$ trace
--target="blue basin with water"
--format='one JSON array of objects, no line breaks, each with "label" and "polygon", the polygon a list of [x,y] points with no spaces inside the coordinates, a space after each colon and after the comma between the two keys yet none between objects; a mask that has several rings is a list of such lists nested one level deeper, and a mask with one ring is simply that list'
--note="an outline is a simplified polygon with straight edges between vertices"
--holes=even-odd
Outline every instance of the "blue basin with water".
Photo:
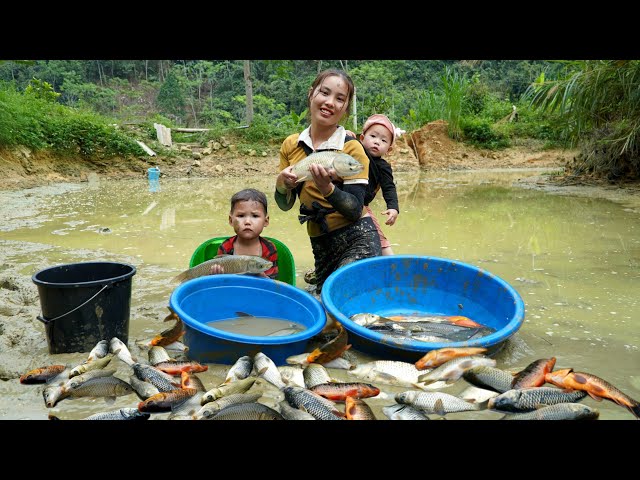
[{"label": "blue basin with water", "polygon": [[[246,355],[253,356],[260,351],[271,358],[276,365],[285,365],[287,357],[304,352],[310,339],[321,331],[326,322],[326,313],[321,303],[307,292],[285,283],[268,279],[242,275],[221,274],[204,276],[184,282],[173,291],[170,298],[170,306],[182,320],[185,326],[183,341],[189,348],[187,355],[190,359],[205,363],[233,364],[240,357]],[[206,323],[236,317],[238,311],[245,312],[257,317],[268,317],[291,320],[307,328],[288,336],[255,336],[240,334],[212,327]]]},{"label": "blue basin with water", "polygon": [[[524,302],[515,289],[505,281],[484,269],[465,263],[448,259],[429,256],[394,255],[376,257],[357,261],[340,268],[328,277],[323,286],[321,294],[322,301],[328,313],[344,326],[348,333],[349,342],[355,349],[384,358],[414,362],[431,350],[447,347],[485,347],[491,356],[501,349],[507,339],[517,332],[524,320]],[[476,322],[496,330],[492,334],[462,342],[424,342],[407,337],[398,338],[368,329],[353,322],[349,317],[358,313],[372,313],[384,316],[431,314],[465,316]]]}]

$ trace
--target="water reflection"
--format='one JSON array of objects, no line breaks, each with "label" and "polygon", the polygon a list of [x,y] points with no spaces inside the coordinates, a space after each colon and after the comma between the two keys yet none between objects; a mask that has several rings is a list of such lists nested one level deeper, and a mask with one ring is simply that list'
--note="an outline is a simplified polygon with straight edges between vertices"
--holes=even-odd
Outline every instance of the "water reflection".
[{"label": "water reflection", "polygon": [[[458,260],[482,267],[513,285],[525,300],[525,324],[497,361],[504,367],[523,367],[537,358],[557,357],[557,368],[571,367],[603,377],[636,399],[640,397],[640,299],[640,220],[635,210],[606,200],[555,195],[510,186],[514,180],[537,172],[471,173],[396,174],[401,212],[395,227],[381,225],[397,254],[430,255]],[[263,234],[277,238],[287,244],[295,257],[298,288],[305,288],[304,272],[314,266],[306,228],[297,221],[296,211],[281,212],[272,200],[273,178],[223,179],[164,179],[161,191],[149,192],[145,180],[118,181],[90,179],[89,184],[32,189],[28,200],[12,194],[3,194],[2,240],[18,242],[7,261],[24,264],[25,275],[52,264],[88,261],[100,258],[133,263],[138,269],[133,286],[131,338],[142,338],[158,332],[174,285],[169,280],[188,266],[193,249],[210,237],[234,234],[228,223],[229,200],[234,192],[250,186],[267,192],[271,222]],[[631,418],[621,407],[597,404],[611,418]],[[380,194],[371,207],[378,215],[386,208]],[[32,242],[33,247],[26,249],[24,242]]]}]

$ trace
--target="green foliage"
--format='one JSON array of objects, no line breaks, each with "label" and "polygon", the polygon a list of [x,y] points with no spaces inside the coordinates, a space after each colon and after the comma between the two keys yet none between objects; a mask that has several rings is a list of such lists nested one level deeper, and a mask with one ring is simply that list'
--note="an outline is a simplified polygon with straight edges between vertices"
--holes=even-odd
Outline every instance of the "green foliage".
[{"label": "green foliage", "polygon": [[509,146],[509,141],[507,136],[498,130],[494,129],[488,121],[479,118],[465,117],[460,123],[460,129],[465,141],[481,148],[496,149],[505,148]]},{"label": "green foliage", "polygon": [[429,91],[425,92],[421,92],[418,97],[415,109],[410,109],[408,115],[402,119],[409,129],[417,129],[430,122],[435,120],[444,118],[444,100],[442,96],[437,94],[433,91]]},{"label": "green foliage", "polygon": [[42,81],[36,78],[32,78],[29,84],[25,90],[25,94],[40,99],[53,103],[57,101],[61,94],[57,92],[53,89],[52,85],[45,81]]},{"label": "green foliage", "polygon": [[134,155],[141,154],[142,150],[132,139],[115,129],[106,118],[91,112],[81,111],[62,106],[31,94],[21,94],[11,87],[0,85],[0,144],[9,146],[22,145],[35,149],[50,148],[59,152],[79,154],[86,157],[109,157],[119,155]]},{"label": "green foliage", "polygon": [[462,135],[461,125],[462,107],[469,81],[464,74],[460,74],[459,72],[446,67],[444,72],[441,77],[443,95],[444,97],[444,104],[445,118],[448,122],[448,132],[450,137],[456,140],[460,140]]},{"label": "green foliage", "polygon": [[161,113],[172,115],[177,118],[181,118],[183,114],[185,106],[185,101],[183,89],[173,71],[171,71],[160,88],[157,98],[157,104],[160,109]]},{"label": "green foliage", "polygon": [[578,172],[592,172],[613,179],[622,176],[640,177],[640,60],[588,60],[562,62],[566,69],[565,74],[556,80],[546,80],[542,76],[525,91],[524,99],[530,102],[532,108],[544,111],[559,112],[568,136],[574,144],[581,146],[582,152],[581,159],[576,168]]}]

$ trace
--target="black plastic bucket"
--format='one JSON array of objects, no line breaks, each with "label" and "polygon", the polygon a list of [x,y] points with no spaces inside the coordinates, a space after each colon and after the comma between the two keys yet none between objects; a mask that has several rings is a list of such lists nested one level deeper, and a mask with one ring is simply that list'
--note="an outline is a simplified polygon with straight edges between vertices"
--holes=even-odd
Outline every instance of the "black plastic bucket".
[{"label": "black plastic bucket", "polygon": [[99,341],[117,337],[126,344],[128,339],[132,277],[136,272],[136,268],[129,264],[110,262],[88,262],[84,263],[66,264],[40,270],[32,276],[32,281],[37,285],[42,312],[37,318],[45,324],[46,335],[50,354],[81,352],[90,352]]}]

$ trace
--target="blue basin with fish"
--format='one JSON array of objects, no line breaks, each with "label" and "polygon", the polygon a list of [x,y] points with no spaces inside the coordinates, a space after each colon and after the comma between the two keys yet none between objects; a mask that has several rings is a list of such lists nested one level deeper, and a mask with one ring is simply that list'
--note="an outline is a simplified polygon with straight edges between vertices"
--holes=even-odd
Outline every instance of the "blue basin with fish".
[{"label": "blue basin with fish", "polygon": [[[344,326],[348,333],[348,340],[355,349],[387,359],[415,362],[430,350],[448,347],[483,347],[488,349],[488,354],[493,355],[503,347],[506,340],[518,331],[524,320],[524,302],[515,289],[502,279],[483,269],[466,263],[432,256],[395,255],[376,257],[357,261],[340,268],[328,277],[323,286],[321,294],[322,301],[328,313]],[[371,313],[386,317],[394,316],[433,315],[464,316],[493,330],[490,334],[464,341],[445,341],[435,342],[415,340],[409,336],[399,337],[371,330],[352,321],[350,317],[359,313]]]},{"label": "blue basin with fish", "polygon": [[[173,291],[170,297],[170,306],[183,321],[185,328],[183,342],[189,349],[187,354],[190,359],[205,363],[234,364],[239,357],[247,355],[252,357],[260,351],[271,358],[276,365],[285,365],[287,357],[304,352],[310,339],[322,330],[326,322],[326,313],[321,303],[310,294],[286,283],[258,277],[230,274],[219,274],[200,277],[184,282]],[[238,317],[236,312],[244,312],[259,318],[250,320],[259,322],[261,317],[289,320],[303,327],[302,331],[282,336],[253,336],[216,328],[207,324]]]}]

